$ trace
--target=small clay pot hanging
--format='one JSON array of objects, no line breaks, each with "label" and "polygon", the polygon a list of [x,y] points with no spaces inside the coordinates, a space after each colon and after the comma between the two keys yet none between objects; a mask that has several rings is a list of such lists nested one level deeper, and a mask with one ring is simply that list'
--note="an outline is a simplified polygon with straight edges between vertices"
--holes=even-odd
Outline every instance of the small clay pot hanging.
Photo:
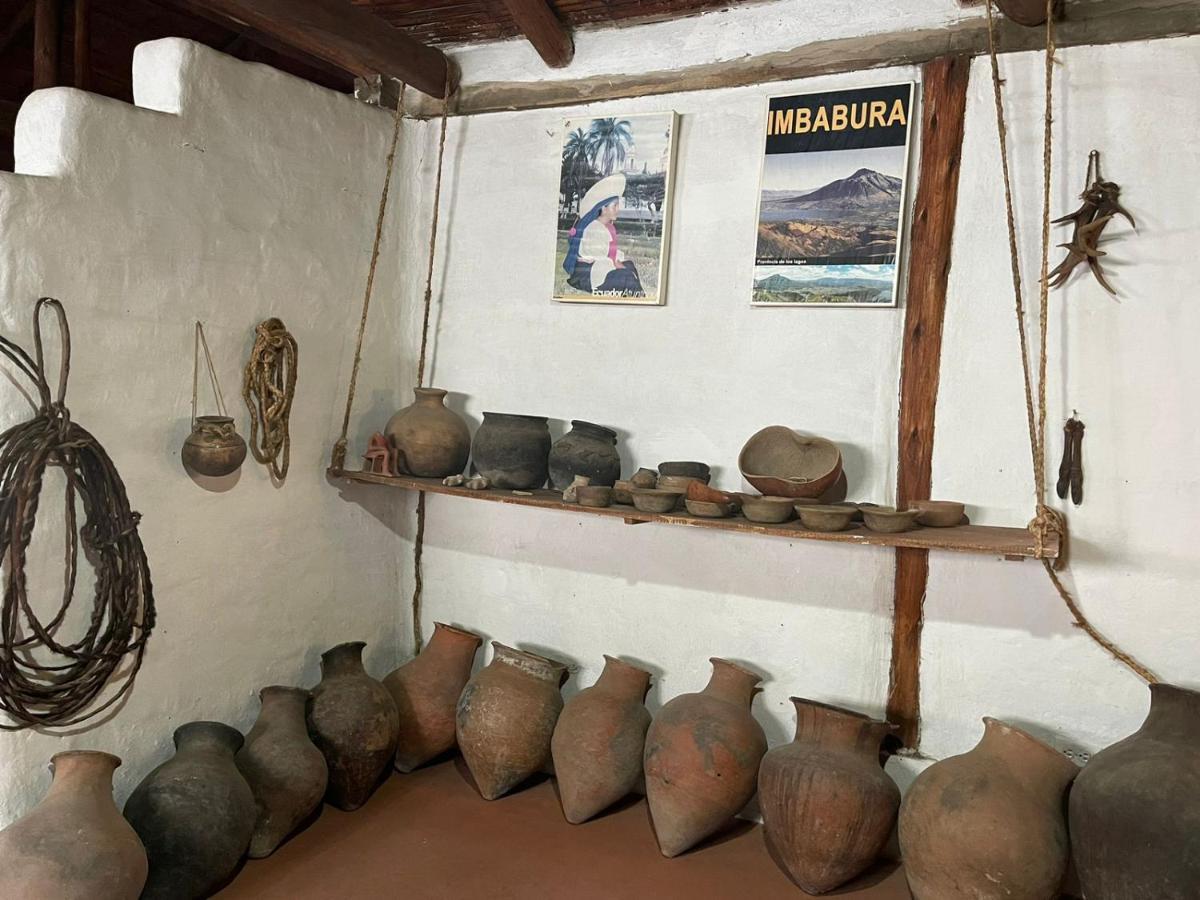
[{"label": "small clay pot hanging", "polygon": [[[192,431],[184,442],[181,454],[185,467],[202,475],[213,477],[227,476],[240,468],[247,454],[247,446],[243,438],[237,433],[233,418],[227,415],[215,369],[201,323],[196,321],[195,332],[194,367],[192,406]],[[199,357],[201,346],[204,352],[219,414],[197,416],[199,369]]]}]

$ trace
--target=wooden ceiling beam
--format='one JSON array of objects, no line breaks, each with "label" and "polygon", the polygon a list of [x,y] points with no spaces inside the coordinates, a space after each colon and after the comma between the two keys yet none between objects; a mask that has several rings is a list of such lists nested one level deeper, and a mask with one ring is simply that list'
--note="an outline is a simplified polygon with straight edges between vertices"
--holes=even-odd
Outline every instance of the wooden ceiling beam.
[{"label": "wooden ceiling beam", "polygon": [[553,68],[566,67],[574,57],[574,45],[571,35],[545,0],[503,0],[504,5],[514,21],[547,65]]},{"label": "wooden ceiling beam", "polygon": [[1,57],[13,42],[32,21],[34,14],[35,0],[29,0],[23,3],[10,20],[0,30],[0,55]]}]

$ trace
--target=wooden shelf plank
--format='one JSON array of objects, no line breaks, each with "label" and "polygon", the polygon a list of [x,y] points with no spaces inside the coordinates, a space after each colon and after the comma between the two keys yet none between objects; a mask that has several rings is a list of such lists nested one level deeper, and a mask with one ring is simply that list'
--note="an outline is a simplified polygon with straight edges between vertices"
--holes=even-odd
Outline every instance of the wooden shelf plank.
[{"label": "wooden shelf plank", "polygon": [[[616,505],[605,508],[592,508],[564,502],[558,492],[547,490],[524,492],[494,489],[480,491],[443,485],[440,480],[409,477],[393,477],[353,471],[340,472],[330,469],[328,474],[354,482],[451,496],[612,518],[629,524],[654,523],[681,525],[732,532],[861,545],[939,550],[984,554],[1018,559],[1035,556],[1035,542],[1032,534],[1026,528],[968,525],[945,528],[921,528],[896,534],[884,534],[871,531],[860,525],[842,532],[827,533],[805,530],[798,521],[775,525],[753,523],[741,517],[714,519],[691,516],[685,513],[655,514],[641,512],[630,506]],[[1060,549],[1056,542],[1047,547],[1047,557],[1056,558]]]}]

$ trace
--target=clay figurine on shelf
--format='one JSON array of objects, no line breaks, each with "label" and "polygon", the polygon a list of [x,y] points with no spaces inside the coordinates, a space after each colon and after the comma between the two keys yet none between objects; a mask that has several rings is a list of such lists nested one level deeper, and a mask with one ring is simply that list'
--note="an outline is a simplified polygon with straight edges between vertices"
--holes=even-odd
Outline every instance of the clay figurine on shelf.
[{"label": "clay figurine on shelf", "polygon": [[369,440],[367,452],[363,455],[364,464],[363,471],[371,474],[395,477],[398,473],[398,451],[382,433],[376,432]]}]

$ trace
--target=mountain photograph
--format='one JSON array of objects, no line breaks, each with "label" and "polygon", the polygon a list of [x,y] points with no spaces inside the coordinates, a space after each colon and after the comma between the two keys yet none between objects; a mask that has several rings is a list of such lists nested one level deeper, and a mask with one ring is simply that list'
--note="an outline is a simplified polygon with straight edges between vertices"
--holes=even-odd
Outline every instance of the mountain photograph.
[{"label": "mountain photograph", "polygon": [[890,305],[892,300],[895,265],[880,266],[819,266],[808,268],[804,266],[778,267],[761,270],[770,273],[755,279],[752,302],[760,305],[810,304]]}]

